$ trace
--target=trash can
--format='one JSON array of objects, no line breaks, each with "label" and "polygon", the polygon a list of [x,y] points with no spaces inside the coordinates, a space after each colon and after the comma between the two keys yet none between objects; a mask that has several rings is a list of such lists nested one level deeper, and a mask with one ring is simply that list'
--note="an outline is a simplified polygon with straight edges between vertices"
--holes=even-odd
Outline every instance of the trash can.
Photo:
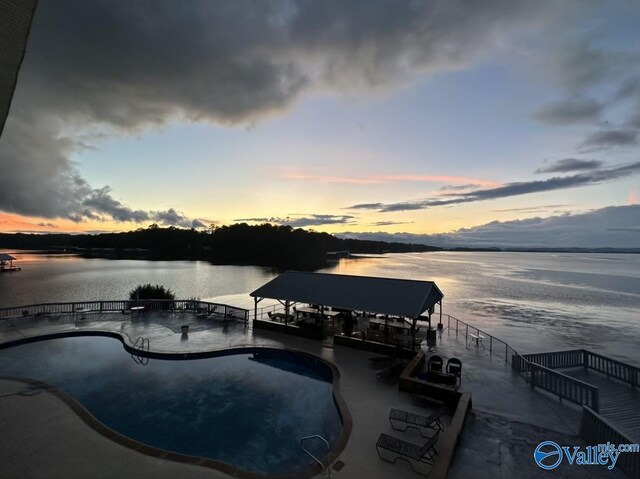
[{"label": "trash can", "polygon": [[437,331],[434,329],[431,329],[427,330],[427,345],[428,347],[432,347],[436,346]]}]

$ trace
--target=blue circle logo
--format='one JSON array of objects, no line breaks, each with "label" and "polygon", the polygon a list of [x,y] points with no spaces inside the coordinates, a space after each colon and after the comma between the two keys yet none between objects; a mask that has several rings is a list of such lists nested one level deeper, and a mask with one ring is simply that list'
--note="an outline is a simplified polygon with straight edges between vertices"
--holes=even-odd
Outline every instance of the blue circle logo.
[{"label": "blue circle logo", "polygon": [[541,468],[547,470],[555,469],[562,461],[563,456],[561,447],[556,443],[552,441],[544,441],[537,446],[534,452],[534,458],[537,465]]}]

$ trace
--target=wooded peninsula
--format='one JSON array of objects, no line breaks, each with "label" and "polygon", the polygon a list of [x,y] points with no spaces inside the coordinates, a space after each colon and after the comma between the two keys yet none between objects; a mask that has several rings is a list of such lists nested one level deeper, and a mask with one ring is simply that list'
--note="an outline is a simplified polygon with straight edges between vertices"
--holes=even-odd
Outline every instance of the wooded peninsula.
[{"label": "wooded peninsula", "polygon": [[86,256],[104,257],[117,259],[130,258],[165,260],[206,260],[218,264],[240,264],[275,267],[282,269],[316,269],[326,265],[329,257],[327,253],[340,251],[352,254],[366,254],[437,251],[441,248],[419,244],[396,243],[338,238],[330,234],[268,224],[253,226],[243,223],[219,227],[203,231],[153,225],[147,228],[128,232],[91,234],[0,234],[0,247],[27,250],[42,250],[56,252],[73,252]]}]

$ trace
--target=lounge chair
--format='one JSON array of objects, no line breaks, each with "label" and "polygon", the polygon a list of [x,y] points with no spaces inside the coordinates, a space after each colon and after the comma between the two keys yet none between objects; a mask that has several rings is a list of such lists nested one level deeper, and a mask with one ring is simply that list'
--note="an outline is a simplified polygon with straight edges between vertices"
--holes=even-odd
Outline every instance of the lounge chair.
[{"label": "lounge chair", "polygon": [[[402,440],[385,434],[381,434],[377,442],[376,447],[379,457],[383,460],[394,463],[396,460],[400,459],[409,463],[414,472],[427,476],[431,471],[431,467],[428,467],[428,471],[424,470],[425,466],[434,466],[437,455],[435,447],[440,432],[436,432],[422,447],[413,443]],[[387,454],[390,451],[391,455]]]},{"label": "lounge chair", "polygon": [[442,407],[429,416],[420,415],[392,408],[389,414],[389,421],[393,429],[401,431],[406,431],[407,428],[414,428],[418,430],[423,437],[429,437],[424,435],[424,432],[429,429],[440,431],[444,431],[444,426],[440,418],[446,413]]},{"label": "lounge chair", "polygon": [[427,369],[430,371],[435,371],[442,372],[443,361],[442,357],[441,357],[437,355],[434,355],[429,358],[427,365]]},{"label": "lounge chair", "polygon": [[461,380],[462,362],[457,358],[451,358],[447,361],[446,370],[447,373],[455,375],[458,379],[461,384]]}]

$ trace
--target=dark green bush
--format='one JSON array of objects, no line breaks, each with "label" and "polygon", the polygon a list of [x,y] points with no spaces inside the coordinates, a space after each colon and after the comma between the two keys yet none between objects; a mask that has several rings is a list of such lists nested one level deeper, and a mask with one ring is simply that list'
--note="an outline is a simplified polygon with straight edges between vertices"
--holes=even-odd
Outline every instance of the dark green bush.
[{"label": "dark green bush", "polygon": [[[171,290],[161,285],[153,285],[149,284],[139,285],[129,292],[129,299],[136,301],[139,300],[175,300],[175,295]],[[167,302],[162,304],[162,307],[157,309],[171,309],[175,303],[172,302]]]}]

